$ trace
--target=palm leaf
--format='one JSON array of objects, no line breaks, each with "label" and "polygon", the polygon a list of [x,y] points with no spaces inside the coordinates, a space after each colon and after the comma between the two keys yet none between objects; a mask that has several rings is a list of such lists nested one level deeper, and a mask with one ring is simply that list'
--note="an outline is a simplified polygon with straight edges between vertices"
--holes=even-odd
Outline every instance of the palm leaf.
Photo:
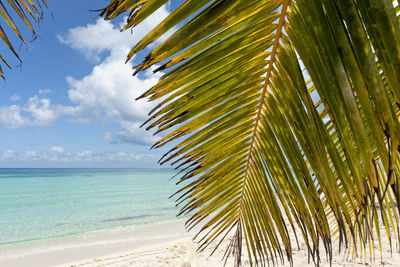
[{"label": "palm leaf", "polygon": [[[166,71],[159,82],[139,98],[159,101],[158,105],[150,112],[146,127],[164,135],[153,147],[160,147],[170,143],[174,146],[160,161],[161,165],[169,161],[183,173],[179,182],[187,181],[178,192],[178,202],[182,207],[181,214],[192,214],[186,225],[189,229],[201,224],[201,230],[197,236],[201,251],[215,240],[219,245],[228,235],[231,240],[226,255],[235,254],[235,263],[240,265],[243,239],[252,264],[280,263],[286,258],[292,263],[292,233],[302,237],[314,262],[319,265],[323,246],[328,260],[332,259],[333,242],[338,242],[356,256],[367,252],[374,256],[375,241],[381,246],[381,234],[387,234],[391,246],[393,236],[398,243],[399,211],[395,208],[399,201],[399,103],[400,29],[394,1],[350,0],[337,1],[331,0],[268,0],[204,1],[186,0],[130,51],[127,60],[178,24],[182,24],[176,32],[152,51],[136,68],[136,73],[157,64],[156,71]],[[129,14],[125,29],[135,26],[164,4],[166,0],[113,0],[102,13],[106,19],[111,19],[127,11]]]},{"label": "palm leaf", "polygon": [[[14,33],[23,43],[27,43],[22,35],[19,24],[18,22],[15,22],[15,18],[19,18],[23,26],[30,30],[36,38],[35,24],[39,23],[42,17],[42,5],[47,6],[46,0],[7,0],[6,4],[0,1],[0,15],[4,23],[7,27],[6,29],[0,26],[0,37],[7,46],[10,51],[14,54],[17,59],[21,62],[21,60],[13,44],[13,38],[10,37],[10,34]],[[1,54],[0,59],[8,68],[11,68],[7,62]],[[5,77],[1,65],[0,66],[0,76],[4,79]]]}]

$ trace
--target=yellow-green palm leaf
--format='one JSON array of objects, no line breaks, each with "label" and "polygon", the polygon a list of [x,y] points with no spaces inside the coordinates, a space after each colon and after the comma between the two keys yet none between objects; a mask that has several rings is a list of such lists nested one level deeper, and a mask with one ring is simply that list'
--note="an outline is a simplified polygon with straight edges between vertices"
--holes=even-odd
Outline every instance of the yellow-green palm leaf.
[{"label": "yellow-green palm leaf", "polygon": [[[332,243],[337,241],[343,246],[351,248],[355,254],[364,252],[366,245],[373,254],[375,240],[381,245],[380,221],[385,227],[384,234],[397,242],[399,234],[397,230],[399,214],[396,208],[399,198],[399,160],[400,128],[398,115],[400,103],[400,29],[394,1],[388,0],[296,0],[186,0],[130,51],[128,59],[177,25],[182,24],[176,32],[152,51],[136,69],[136,73],[155,65],[165,73],[158,83],[142,96],[161,102],[150,114],[145,126],[165,135],[153,146],[160,147],[172,142],[174,148],[161,159],[161,163],[170,162],[182,171],[181,181],[186,181],[178,193],[183,214],[192,214],[186,226],[201,225],[200,250],[214,241],[224,239],[230,231],[231,242],[228,251],[234,254],[239,265],[243,239],[252,264],[277,263],[286,258],[291,262],[293,245],[290,236],[291,230],[300,229],[295,235],[304,239],[312,259],[318,264],[324,247],[328,260],[332,259]],[[107,20],[129,11],[126,29],[134,27],[167,2],[166,0],[113,0],[103,13]]]},{"label": "yellow-green palm leaf", "polygon": [[[9,0],[5,1],[0,1],[0,21],[4,22],[0,26],[0,37],[4,43],[15,56],[20,61],[21,61],[19,56],[13,44],[14,36],[9,36],[14,34],[21,42],[26,43],[26,42],[21,32],[21,26],[28,28],[36,37],[35,24],[38,24],[42,17],[42,5],[47,6],[47,0]],[[6,66],[10,68],[10,66],[5,59],[3,55],[0,55],[0,59]],[[4,80],[4,74],[0,63],[0,75]]]}]

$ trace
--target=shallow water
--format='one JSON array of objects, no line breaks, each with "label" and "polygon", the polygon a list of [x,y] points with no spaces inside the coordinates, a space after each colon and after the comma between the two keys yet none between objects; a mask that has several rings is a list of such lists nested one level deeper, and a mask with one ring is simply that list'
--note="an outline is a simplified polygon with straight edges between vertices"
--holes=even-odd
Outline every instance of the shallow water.
[{"label": "shallow water", "polygon": [[168,197],[177,190],[175,183],[169,179],[176,173],[172,170],[146,170],[124,169],[0,169],[0,246],[3,245],[70,235],[80,233],[173,220],[178,211],[173,200]]}]

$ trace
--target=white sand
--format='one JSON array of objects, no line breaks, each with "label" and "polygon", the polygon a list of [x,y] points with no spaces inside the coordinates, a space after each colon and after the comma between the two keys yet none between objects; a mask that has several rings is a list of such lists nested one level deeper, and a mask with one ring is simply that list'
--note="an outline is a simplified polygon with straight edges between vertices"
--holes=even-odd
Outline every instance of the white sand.
[{"label": "white sand", "polygon": [[[209,256],[214,247],[209,247],[206,251],[196,254],[197,245],[191,239],[195,232],[187,233],[184,228],[184,221],[174,221],[144,226],[91,233],[50,240],[32,242],[19,245],[14,245],[0,248],[0,267],[25,266],[81,266],[85,267],[112,266],[134,266],[147,267],[168,266],[199,267],[203,266],[212,267],[223,266],[222,258],[227,241],[221,247],[213,256]],[[391,257],[388,243],[384,241],[382,262],[379,256],[379,250],[375,261],[353,260],[347,260],[346,256],[335,251],[333,266],[400,266],[400,254],[395,251]],[[304,244],[300,244],[300,250],[294,250],[294,266],[315,266],[308,263],[307,253]],[[243,266],[249,266],[247,256],[243,255]],[[329,266],[329,263],[323,261],[321,266]],[[232,266],[232,258],[225,266]],[[284,266],[289,266],[287,261]]]}]

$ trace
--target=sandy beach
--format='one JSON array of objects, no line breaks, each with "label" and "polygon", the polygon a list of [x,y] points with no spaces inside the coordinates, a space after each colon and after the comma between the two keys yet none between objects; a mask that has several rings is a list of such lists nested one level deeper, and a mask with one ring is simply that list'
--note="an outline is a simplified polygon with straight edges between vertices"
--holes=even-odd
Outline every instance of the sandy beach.
[{"label": "sandy beach", "polygon": [[[205,252],[196,253],[197,244],[191,238],[195,232],[187,233],[184,228],[184,220],[159,223],[135,227],[110,230],[82,234],[60,238],[30,242],[22,244],[0,247],[0,266],[4,267],[21,266],[62,266],[66,267],[125,266],[180,266],[184,267],[193,266],[223,266],[222,259],[226,242],[215,254],[210,257],[213,247],[209,247]],[[373,261],[360,259],[352,260],[346,259],[346,255],[340,253],[335,249],[335,257],[332,266],[400,266],[400,254],[395,252],[391,255],[388,245],[384,242],[382,261],[379,256]],[[294,249],[294,266],[315,266],[309,262],[304,244],[300,244],[300,250]],[[243,257],[243,266],[250,266],[246,254]],[[329,266],[329,263],[323,260],[321,266]],[[226,266],[232,266],[234,262],[228,261]],[[287,261],[283,266],[290,266]]]}]

